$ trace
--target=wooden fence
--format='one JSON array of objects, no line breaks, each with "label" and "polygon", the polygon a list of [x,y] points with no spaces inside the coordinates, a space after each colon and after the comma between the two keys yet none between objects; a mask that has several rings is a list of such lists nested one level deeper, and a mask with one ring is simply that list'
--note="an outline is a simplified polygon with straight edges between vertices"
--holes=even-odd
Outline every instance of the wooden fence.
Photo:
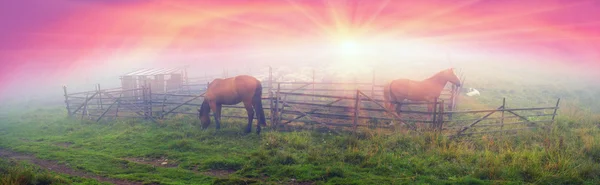
[{"label": "wooden fence", "polygon": [[[273,97],[267,93],[275,94],[278,89],[283,92],[292,92],[327,95],[348,96],[354,94],[355,90],[360,90],[366,93],[371,97],[381,99],[383,98],[383,84],[377,84],[375,78],[375,71],[373,71],[372,79],[368,82],[317,82],[316,75],[314,69],[312,73],[312,80],[301,82],[283,82],[279,81],[274,77],[272,68],[269,67],[269,72],[267,78],[263,80],[262,84],[263,88],[263,96]],[[187,77],[181,88],[167,93],[191,94],[189,95],[198,94],[204,92],[209,82],[216,78],[229,78],[228,71],[224,70],[222,75],[205,75],[201,77]],[[440,97],[442,99],[448,104],[448,109],[453,110],[458,103],[457,95],[461,93],[462,88],[460,88],[449,83],[444,89]],[[465,75],[461,71],[458,74],[462,83],[464,84],[466,79]],[[303,100],[306,101],[312,101],[314,98]]]},{"label": "wooden fence", "polygon": [[[355,96],[337,96],[282,92],[278,92],[276,98],[274,112],[278,113],[272,122],[279,126],[283,126],[295,122],[302,122],[315,125],[330,126],[341,126],[354,128],[361,127],[373,128],[394,126],[394,121],[398,124],[407,126],[411,129],[434,129],[453,137],[486,133],[507,132],[528,129],[539,128],[553,122],[559,107],[560,99],[558,99],[555,106],[526,108],[507,108],[505,98],[497,109],[483,110],[460,110],[446,111],[447,105],[444,100],[436,101],[431,103],[417,102],[402,102],[403,108],[399,115],[383,107],[384,100],[371,98],[367,93],[357,90]],[[321,99],[321,103],[298,101],[289,98],[295,96],[309,97]],[[431,112],[425,108],[428,104],[434,108]]]},{"label": "wooden fence", "polygon": [[547,127],[550,123],[554,123],[560,103],[560,97],[554,106],[526,108],[512,108],[507,106],[506,99],[502,99],[502,104],[495,109],[459,111],[449,111],[444,113],[444,115],[454,115],[455,119],[443,121],[444,126],[443,130],[452,133],[452,137],[480,134],[484,134],[504,132],[513,132],[522,130]]},{"label": "wooden fence", "polygon": [[[79,117],[82,119],[91,119],[98,121],[103,119],[126,118],[134,118],[147,119],[156,122],[157,119],[163,119],[168,116],[181,114],[184,115],[197,115],[197,110],[201,105],[203,98],[203,93],[195,95],[171,93],[152,93],[150,86],[143,86],[140,88],[125,90],[118,89],[96,90],[92,91],[73,93],[69,94],[66,87],[63,87],[67,111],[69,116],[74,117]],[[223,117],[240,118],[246,118],[245,116],[223,115]],[[243,106],[235,105],[223,107],[227,108],[243,108]],[[266,105],[269,105],[268,98],[264,98]],[[127,93],[131,96],[122,96]],[[128,93],[132,91],[136,93]]]},{"label": "wooden fence", "polygon": [[[498,109],[482,110],[453,110],[458,93],[454,87],[445,91],[440,99],[430,103],[418,102],[401,102],[403,105],[399,115],[383,106],[381,87],[373,84],[347,83],[277,82],[262,82],[267,85],[263,89],[263,106],[273,128],[284,129],[300,124],[302,127],[315,126],[349,128],[355,130],[359,128],[387,128],[401,126],[406,126],[411,129],[434,129],[453,137],[486,133],[509,132],[526,129],[538,128],[554,121],[560,102],[560,98],[555,106],[528,108],[508,108],[504,99]],[[140,88],[127,90],[115,89],[101,89],[98,84],[95,90],[86,92],[68,93],[67,88],[63,86],[66,106],[69,116],[84,119],[91,119],[97,121],[104,119],[129,118],[140,118],[155,121],[177,115],[196,115],[203,99],[203,91],[189,95],[183,91],[176,93],[153,93],[150,85],[145,85]],[[247,119],[243,107],[239,105],[224,106],[223,118],[240,118]],[[432,112],[426,109],[427,104],[433,107]],[[125,94],[134,94],[134,96],[122,96]]]}]

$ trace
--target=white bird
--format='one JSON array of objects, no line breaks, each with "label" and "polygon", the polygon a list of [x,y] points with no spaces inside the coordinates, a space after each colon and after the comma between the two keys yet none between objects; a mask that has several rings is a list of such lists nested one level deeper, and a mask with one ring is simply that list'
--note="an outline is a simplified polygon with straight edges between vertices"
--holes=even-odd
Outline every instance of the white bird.
[{"label": "white bird", "polygon": [[466,93],[467,96],[479,96],[480,94],[481,93],[477,90],[473,88],[469,88],[469,92]]}]

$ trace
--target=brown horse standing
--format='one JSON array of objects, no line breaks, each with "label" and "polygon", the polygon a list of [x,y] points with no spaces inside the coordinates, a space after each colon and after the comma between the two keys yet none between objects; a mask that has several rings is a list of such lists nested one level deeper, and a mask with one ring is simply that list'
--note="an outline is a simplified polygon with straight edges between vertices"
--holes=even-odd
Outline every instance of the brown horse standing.
[{"label": "brown horse standing", "polygon": [[204,100],[198,114],[202,124],[202,129],[206,129],[210,123],[210,119],[209,115],[211,108],[213,111],[213,115],[216,122],[216,129],[219,131],[220,127],[221,109],[223,104],[228,105],[234,105],[243,102],[244,105],[247,111],[248,119],[248,124],[245,131],[247,133],[251,132],[252,123],[254,118],[254,113],[256,112],[258,119],[257,129],[256,130],[259,135],[262,126],[266,126],[265,116],[261,101],[262,87],[260,81],[253,77],[245,75],[241,75],[235,77],[223,79],[214,79],[209,85],[204,97]]},{"label": "brown horse standing", "polygon": [[[417,81],[406,79],[399,79],[391,81],[390,83],[384,86],[384,98],[386,107],[399,115],[400,114],[401,106],[400,102],[404,101],[406,99],[416,101],[434,102],[440,95],[447,82],[460,86],[460,80],[455,74],[453,68],[447,69],[437,73],[431,77],[421,81]],[[428,111],[432,112],[433,104],[428,104]],[[392,104],[396,104],[396,106],[392,106]]]}]

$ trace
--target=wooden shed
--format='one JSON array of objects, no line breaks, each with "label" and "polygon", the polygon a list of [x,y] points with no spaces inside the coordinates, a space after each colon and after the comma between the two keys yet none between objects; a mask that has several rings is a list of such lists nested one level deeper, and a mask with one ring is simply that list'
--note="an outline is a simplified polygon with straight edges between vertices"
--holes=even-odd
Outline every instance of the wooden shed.
[{"label": "wooden shed", "polygon": [[186,83],[187,75],[185,66],[179,68],[147,68],[139,69],[121,76],[121,85],[122,89],[126,91],[123,95],[126,97],[131,96],[137,96],[136,91],[127,91],[127,90],[139,88],[143,86],[150,86],[153,93],[163,93],[168,92],[179,91],[182,87],[182,85]]}]

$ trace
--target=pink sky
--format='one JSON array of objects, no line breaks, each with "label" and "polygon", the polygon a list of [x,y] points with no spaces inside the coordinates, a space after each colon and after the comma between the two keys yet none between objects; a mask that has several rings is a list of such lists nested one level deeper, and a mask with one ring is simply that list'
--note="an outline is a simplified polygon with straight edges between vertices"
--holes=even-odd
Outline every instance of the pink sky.
[{"label": "pink sky", "polygon": [[[298,45],[309,46],[346,38],[365,40],[414,40],[431,44],[460,48],[464,51],[486,52],[533,57],[541,61],[558,61],[571,64],[595,66],[600,62],[600,1],[558,0],[502,0],[428,1],[390,0],[386,1],[354,0],[323,1],[319,0],[224,0],[204,1],[190,0],[168,1],[134,0],[22,0],[18,1],[0,1],[0,80],[0,88],[11,88],[25,80],[37,80],[81,77],[97,69],[106,70],[122,67],[140,67],[147,63],[155,65],[149,59],[167,61],[177,56],[208,57],[215,61],[229,61],[229,66],[236,64],[233,59],[238,53],[267,52],[277,50],[296,50]],[[24,77],[32,73],[33,77]],[[312,54],[308,51],[298,51]]]}]

